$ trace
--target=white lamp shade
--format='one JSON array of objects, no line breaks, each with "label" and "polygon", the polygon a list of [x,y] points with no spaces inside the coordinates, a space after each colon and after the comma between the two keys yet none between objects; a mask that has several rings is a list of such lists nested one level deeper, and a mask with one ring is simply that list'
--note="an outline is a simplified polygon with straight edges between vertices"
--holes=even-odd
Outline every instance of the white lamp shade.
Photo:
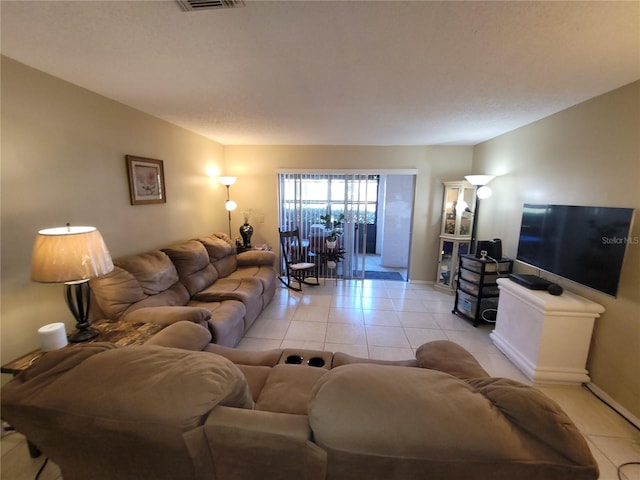
[{"label": "white lamp shade", "polygon": [[232,200],[228,200],[225,204],[225,209],[228,211],[232,211],[236,209],[237,208],[237,204],[236,202]]},{"label": "white lamp shade", "polygon": [[464,177],[468,182],[475,186],[483,186],[490,182],[496,176],[490,175],[468,175]]},{"label": "white lamp shade", "polygon": [[59,283],[85,280],[107,274],[114,268],[112,259],[107,247],[99,231],[94,227],[67,226],[42,230],[38,232],[34,245],[32,257],[31,279],[38,282],[49,283]]},{"label": "white lamp shade", "polygon": [[238,177],[226,176],[220,176],[219,179],[220,183],[221,183],[226,186],[230,186],[234,184],[236,182],[237,178]]},{"label": "white lamp shade", "polygon": [[483,199],[485,199],[491,197],[492,193],[492,191],[490,187],[486,186],[482,186],[477,189],[476,195],[477,193],[478,198]]}]

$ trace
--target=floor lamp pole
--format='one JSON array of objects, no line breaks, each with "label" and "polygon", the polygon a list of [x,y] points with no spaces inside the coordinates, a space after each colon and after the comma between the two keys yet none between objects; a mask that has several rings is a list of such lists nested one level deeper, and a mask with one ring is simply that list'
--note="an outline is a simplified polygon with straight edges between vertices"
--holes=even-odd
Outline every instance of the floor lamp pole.
[{"label": "floor lamp pole", "polygon": [[477,194],[477,186],[476,188],[475,203],[474,207],[472,227],[471,234],[471,242],[469,254],[475,254],[476,246],[476,239],[477,221],[479,213],[479,207],[480,203]]}]

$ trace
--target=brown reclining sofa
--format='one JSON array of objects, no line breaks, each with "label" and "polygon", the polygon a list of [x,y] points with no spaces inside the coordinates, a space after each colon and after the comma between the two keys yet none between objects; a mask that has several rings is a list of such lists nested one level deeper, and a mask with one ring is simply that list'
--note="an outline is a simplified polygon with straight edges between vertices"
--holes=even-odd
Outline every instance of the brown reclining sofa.
[{"label": "brown reclining sofa", "polygon": [[91,280],[92,302],[92,318],[100,320],[106,320],[133,328],[137,325],[152,323],[164,326],[183,320],[195,322],[207,327],[212,332],[212,342],[229,347],[236,346],[261,312],[268,304],[275,293],[277,278],[274,268],[276,256],[272,251],[248,251],[238,254],[230,238],[221,232],[160,249],[116,259],[114,270],[105,276]]},{"label": "brown reclining sofa", "polygon": [[32,367],[9,382],[2,390],[2,416],[60,466],[64,480],[158,479],[185,480],[420,480],[597,480],[598,468],[583,437],[560,407],[536,389],[508,379],[489,377],[472,355],[455,343],[444,341],[426,343],[417,349],[416,358],[402,362],[381,362],[355,358],[346,354],[292,349],[249,352],[212,344],[210,330],[192,322],[179,322],[166,327],[144,345],[120,347],[105,342],[68,347],[45,354]]}]

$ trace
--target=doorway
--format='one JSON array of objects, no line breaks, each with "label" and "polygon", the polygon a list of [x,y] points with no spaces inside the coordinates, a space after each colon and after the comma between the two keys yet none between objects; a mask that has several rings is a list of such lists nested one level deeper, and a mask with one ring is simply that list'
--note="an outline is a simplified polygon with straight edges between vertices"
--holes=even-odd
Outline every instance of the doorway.
[{"label": "doorway", "polygon": [[299,228],[303,243],[311,255],[321,257],[326,254],[325,238],[329,232],[325,220],[333,222],[344,219],[337,225],[339,248],[343,255],[335,270],[322,272],[327,276],[335,275],[347,279],[383,279],[408,280],[408,271],[415,177],[415,173],[403,171],[367,172],[309,172],[283,171],[278,173],[279,226],[283,229]]}]

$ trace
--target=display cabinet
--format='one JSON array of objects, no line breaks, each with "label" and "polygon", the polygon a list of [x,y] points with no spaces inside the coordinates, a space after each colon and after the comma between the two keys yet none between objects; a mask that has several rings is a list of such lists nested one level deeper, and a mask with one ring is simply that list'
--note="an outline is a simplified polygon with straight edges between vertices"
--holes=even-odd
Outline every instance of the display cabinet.
[{"label": "display cabinet", "polygon": [[478,258],[473,255],[460,255],[455,302],[453,312],[473,321],[476,327],[480,321],[495,321],[497,313],[499,290],[497,280],[501,278],[507,278],[512,271],[514,260],[504,257],[498,261],[490,258]]},{"label": "display cabinet", "polygon": [[473,210],[475,203],[475,187],[466,181],[444,182],[444,196],[443,201],[437,277],[434,287],[451,294],[455,291],[459,256],[470,253],[472,227],[473,223]]}]

